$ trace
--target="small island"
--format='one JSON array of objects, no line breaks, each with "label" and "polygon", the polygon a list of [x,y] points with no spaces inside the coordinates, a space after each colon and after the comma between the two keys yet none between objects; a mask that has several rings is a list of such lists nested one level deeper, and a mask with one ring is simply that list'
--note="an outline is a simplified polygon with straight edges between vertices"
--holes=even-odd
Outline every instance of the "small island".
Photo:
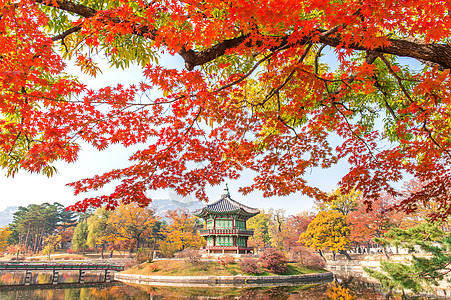
[{"label": "small island", "polygon": [[[200,287],[229,286],[245,286],[286,285],[304,283],[309,283],[330,282],[333,278],[333,274],[323,269],[315,269],[302,267],[299,263],[287,263],[281,256],[280,259],[273,259],[277,254],[277,250],[273,249],[262,254],[261,258],[257,259],[249,257],[239,258],[229,255],[222,256],[215,258],[201,259],[197,257],[186,257],[182,259],[170,260],[159,260],[149,263],[144,263],[119,273],[115,273],[115,279],[125,282],[139,284],[171,286],[196,286]],[[190,250],[185,252],[189,255],[194,255],[195,251]]]}]

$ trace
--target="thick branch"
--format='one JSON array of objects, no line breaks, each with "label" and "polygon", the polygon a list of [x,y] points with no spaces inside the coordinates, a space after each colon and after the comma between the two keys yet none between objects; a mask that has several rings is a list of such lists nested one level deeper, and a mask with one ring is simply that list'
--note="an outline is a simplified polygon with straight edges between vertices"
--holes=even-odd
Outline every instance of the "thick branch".
[{"label": "thick branch", "polygon": [[81,28],[81,26],[75,26],[71,28],[60,34],[56,36],[52,37],[52,41],[55,41],[62,40],[67,36],[80,30]]},{"label": "thick branch", "polygon": [[[89,18],[94,16],[97,12],[97,10],[87,7],[87,6],[71,2],[72,1],[62,0],[57,0],[53,1],[45,0],[35,0],[37,4],[38,3],[48,6],[55,7],[62,10],[76,14],[85,18]],[[57,3],[57,6],[53,5]]]},{"label": "thick branch", "polygon": [[[388,39],[389,45],[373,49],[369,49],[359,44],[353,44],[343,45],[343,41],[337,32],[339,28],[334,28],[329,30],[321,29],[317,30],[319,41],[314,41],[333,47],[341,46],[349,49],[367,51],[375,51],[380,53],[413,58],[428,64],[435,64],[445,69],[451,69],[451,45],[436,43],[427,44],[423,40],[414,38],[394,39]],[[222,41],[211,47],[205,50],[197,52],[193,50],[188,50],[182,49],[179,53],[185,61],[186,69],[191,70],[196,66],[202,65],[215,59],[225,54],[227,50],[237,47],[246,41],[249,35],[242,35],[235,38]],[[85,18],[90,18],[97,14],[97,10],[88,7],[84,5],[78,4],[65,0],[47,1],[49,0],[34,0],[38,3],[45,5],[54,7],[68,12],[73,13]],[[279,48],[288,45],[288,36],[282,37],[261,37],[266,40],[273,39],[276,41],[274,48]],[[137,25],[135,30],[136,34],[146,36],[152,39],[155,37],[155,32],[151,32],[147,27]],[[313,42],[311,38],[314,34],[313,32],[307,35],[293,46],[305,45]]]}]

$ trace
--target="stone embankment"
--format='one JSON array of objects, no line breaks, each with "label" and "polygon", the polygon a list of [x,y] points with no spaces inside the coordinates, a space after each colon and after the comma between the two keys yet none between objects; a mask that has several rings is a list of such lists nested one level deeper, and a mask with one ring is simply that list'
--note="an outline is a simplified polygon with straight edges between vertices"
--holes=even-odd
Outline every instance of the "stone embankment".
[{"label": "stone embankment", "polygon": [[128,283],[149,285],[172,286],[208,287],[239,287],[243,286],[247,287],[268,286],[283,286],[299,284],[308,284],[330,282],[333,280],[333,272],[327,272],[328,273],[294,275],[286,276],[202,276],[151,276],[131,274],[126,274],[118,273],[114,274],[114,279],[120,281]]}]

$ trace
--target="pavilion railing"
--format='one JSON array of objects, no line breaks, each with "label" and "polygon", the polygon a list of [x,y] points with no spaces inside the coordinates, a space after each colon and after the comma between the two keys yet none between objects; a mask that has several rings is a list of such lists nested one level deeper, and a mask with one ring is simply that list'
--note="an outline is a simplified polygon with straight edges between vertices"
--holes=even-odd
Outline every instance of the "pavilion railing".
[{"label": "pavilion railing", "polygon": [[254,232],[253,230],[233,229],[201,229],[200,231],[200,235],[245,235],[252,236]]}]

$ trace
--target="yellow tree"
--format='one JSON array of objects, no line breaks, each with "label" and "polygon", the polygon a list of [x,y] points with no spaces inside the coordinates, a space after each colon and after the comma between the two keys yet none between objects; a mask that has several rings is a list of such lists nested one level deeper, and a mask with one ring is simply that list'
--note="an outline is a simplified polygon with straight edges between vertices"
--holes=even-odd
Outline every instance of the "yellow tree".
[{"label": "yellow tree", "polygon": [[361,201],[362,193],[353,189],[349,193],[344,194],[338,189],[332,192],[329,196],[327,200],[323,202],[317,201],[317,209],[320,211],[327,211],[334,210],[339,212],[343,214],[343,215],[347,215],[353,211],[357,210]]},{"label": "yellow tree", "polygon": [[143,241],[151,235],[153,227],[155,226],[159,218],[155,215],[155,211],[148,208],[144,208],[135,203],[129,204],[122,204],[108,217],[107,226],[110,228],[112,237],[108,238],[114,238],[116,241],[128,244],[130,252],[131,253],[135,247],[138,249]]},{"label": "yellow tree", "polygon": [[333,210],[331,211],[320,211],[317,215],[307,227],[307,231],[301,234],[300,238],[300,242],[305,244],[305,246],[315,250],[324,258],[322,251],[327,250],[332,251],[335,260],[335,253],[338,252],[344,254],[349,260],[350,258],[346,251],[351,243],[349,238],[350,230],[346,216],[339,212]]},{"label": "yellow tree", "polygon": [[45,237],[43,252],[44,255],[48,255],[49,260],[50,258],[51,253],[53,253],[60,244],[62,240],[62,236],[58,234],[53,234],[55,235],[51,235],[46,238]]},{"label": "yellow tree", "polygon": [[94,247],[97,245],[101,245],[101,258],[104,259],[104,252],[106,245],[110,242],[114,242],[115,236],[112,231],[110,226],[108,226],[108,221],[110,217],[113,212],[108,210],[104,207],[99,207],[87,220],[88,227],[87,244],[90,247]]},{"label": "yellow tree", "polygon": [[167,211],[166,216],[170,222],[166,229],[166,238],[159,246],[165,251],[167,256],[170,256],[177,251],[183,250],[187,248],[199,249],[200,247],[204,245],[205,241],[199,234],[196,227],[199,219],[191,214],[186,210],[177,209],[173,211]]},{"label": "yellow tree", "polygon": [[248,246],[256,248],[257,252],[261,249],[265,248],[265,246],[270,244],[271,240],[269,225],[271,216],[262,209],[259,214],[249,219],[247,223],[247,229],[254,230],[254,234],[249,240]]},{"label": "yellow tree", "polygon": [[271,246],[280,250],[284,248],[283,246],[283,242],[284,236],[283,230],[286,224],[287,220],[284,209],[278,209],[276,210],[270,209],[268,213],[270,215],[269,224],[269,233],[271,241]]},{"label": "yellow tree", "polygon": [[8,245],[8,240],[11,234],[12,233],[7,226],[5,226],[0,228],[0,252],[3,253],[6,249]]}]

